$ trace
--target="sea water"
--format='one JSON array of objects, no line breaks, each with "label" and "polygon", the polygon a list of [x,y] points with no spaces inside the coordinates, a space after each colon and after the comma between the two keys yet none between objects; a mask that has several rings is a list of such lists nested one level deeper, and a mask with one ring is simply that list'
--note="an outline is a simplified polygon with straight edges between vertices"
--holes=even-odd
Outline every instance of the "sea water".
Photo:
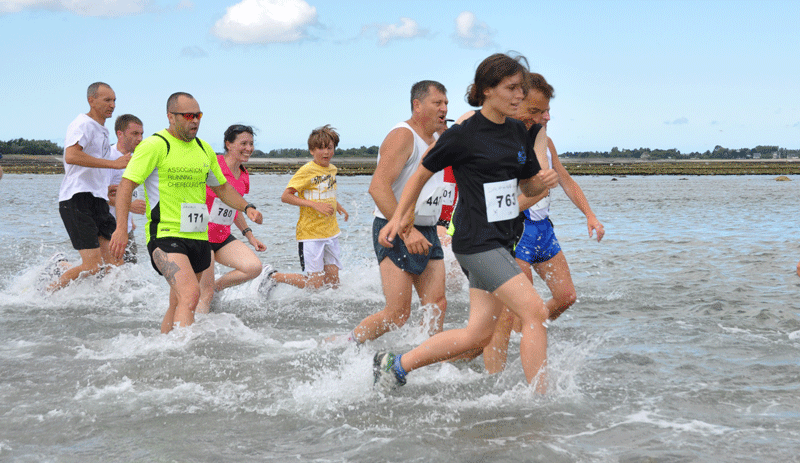
[{"label": "sea water", "polygon": [[[46,298],[34,288],[45,260],[58,250],[77,260],[58,214],[56,198],[61,176],[6,174],[0,186],[0,462],[220,462],[224,461],[329,462],[592,462],[797,461],[800,444],[800,280],[794,270],[800,258],[798,204],[800,177],[781,183],[768,176],[656,177],[576,177],[607,233],[600,244],[589,238],[584,218],[559,188],[553,192],[552,218],[576,286],[578,302],[549,327],[548,394],[537,397],[526,384],[519,358],[519,335],[512,336],[508,367],[502,374],[486,375],[481,361],[429,366],[408,374],[408,385],[387,396],[372,390],[372,357],[377,350],[406,351],[424,340],[432,312],[415,306],[408,325],[360,348],[324,339],[349,332],[360,320],[382,308],[384,300],[371,242],[372,201],[367,192],[369,177],[339,177],[338,195],[351,220],[340,221],[343,269],[340,288],[308,291],[280,285],[267,299],[259,295],[255,281],[219,293],[211,314],[197,317],[195,325],[163,336],[158,330],[167,305],[168,285],[152,268],[144,250],[144,219],[136,217],[140,263],[115,269],[103,278],[88,278]],[[264,224],[251,227],[269,249],[258,256],[282,271],[299,271],[294,232],[298,209],[279,202],[290,175],[253,175],[250,198],[264,215]],[[468,314],[467,285],[457,269],[448,276],[446,329],[465,325]],[[549,290],[537,279],[536,288],[546,299]]]}]

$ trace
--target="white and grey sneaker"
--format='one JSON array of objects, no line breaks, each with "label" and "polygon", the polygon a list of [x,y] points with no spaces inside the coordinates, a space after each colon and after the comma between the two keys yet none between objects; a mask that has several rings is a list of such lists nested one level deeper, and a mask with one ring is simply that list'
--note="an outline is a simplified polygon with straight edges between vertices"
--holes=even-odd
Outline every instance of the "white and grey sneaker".
[{"label": "white and grey sneaker", "polygon": [[272,277],[273,274],[277,272],[270,264],[264,264],[262,269],[261,278],[258,291],[267,298],[271,292],[277,284],[277,283]]},{"label": "white and grey sneaker", "polygon": [[396,355],[390,352],[379,352],[374,357],[373,362],[374,384],[374,388],[385,393],[396,389],[406,384],[406,378],[400,376],[393,366],[395,362]]}]

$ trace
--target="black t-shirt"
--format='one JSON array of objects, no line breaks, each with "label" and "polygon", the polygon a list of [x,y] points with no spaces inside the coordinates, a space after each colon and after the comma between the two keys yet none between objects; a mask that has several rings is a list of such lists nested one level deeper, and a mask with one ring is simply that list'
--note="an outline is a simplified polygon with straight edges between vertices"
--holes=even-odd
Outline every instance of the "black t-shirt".
[{"label": "black t-shirt", "polygon": [[434,173],[451,165],[459,190],[459,195],[453,218],[455,229],[453,240],[453,251],[460,254],[472,254],[501,247],[512,248],[514,240],[513,225],[519,213],[516,197],[518,180],[532,177],[541,169],[533,151],[533,144],[539,128],[531,130],[530,135],[522,122],[509,118],[502,124],[495,124],[484,117],[479,111],[474,116],[444,132],[422,162],[423,166]]}]

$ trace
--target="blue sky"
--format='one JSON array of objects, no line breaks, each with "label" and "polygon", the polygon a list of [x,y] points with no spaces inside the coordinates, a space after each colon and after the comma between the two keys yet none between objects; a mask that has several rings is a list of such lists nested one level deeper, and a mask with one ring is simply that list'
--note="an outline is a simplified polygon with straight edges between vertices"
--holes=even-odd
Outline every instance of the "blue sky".
[{"label": "blue sky", "polygon": [[175,90],[193,93],[205,114],[198,134],[220,152],[224,128],[233,123],[251,124],[257,129],[257,149],[304,147],[310,130],[328,123],[340,130],[342,148],[379,145],[392,125],[410,116],[409,90],[414,81],[435,79],[447,86],[452,119],[470,109],[463,96],[479,62],[492,53],[512,50],[527,56],[532,70],[542,73],[556,89],[549,132],[559,151],[607,151],[613,148],[676,148],[684,153],[711,150],[716,145],[737,148],[771,145],[800,149],[800,9],[796,1],[515,1],[462,1],[197,0],[0,0],[0,141],[14,138],[49,139],[62,145],[67,124],[79,113],[88,111],[85,88],[94,81],[108,82],[118,95],[115,116],[132,112],[144,121],[146,134],[166,127],[165,101]]}]

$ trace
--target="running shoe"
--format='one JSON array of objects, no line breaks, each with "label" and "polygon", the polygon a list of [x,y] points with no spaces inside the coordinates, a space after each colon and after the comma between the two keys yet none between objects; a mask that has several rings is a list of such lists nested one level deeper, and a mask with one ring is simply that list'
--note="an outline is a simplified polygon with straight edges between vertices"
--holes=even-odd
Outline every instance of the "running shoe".
[{"label": "running shoe", "polygon": [[399,376],[393,367],[396,358],[395,354],[388,352],[379,352],[374,357],[373,361],[374,387],[378,390],[385,393],[398,388],[406,384],[406,379]]},{"label": "running shoe", "polygon": [[262,279],[259,285],[259,292],[265,296],[263,297],[268,297],[271,292],[277,284],[277,283],[272,277],[273,274],[277,272],[270,264],[264,264],[262,270],[261,277]]},{"label": "running shoe", "polygon": [[60,264],[67,261],[66,256],[63,252],[57,252],[47,260],[37,278],[36,287],[40,292],[47,292],[48,286],[63,274],[65,268]]}]

